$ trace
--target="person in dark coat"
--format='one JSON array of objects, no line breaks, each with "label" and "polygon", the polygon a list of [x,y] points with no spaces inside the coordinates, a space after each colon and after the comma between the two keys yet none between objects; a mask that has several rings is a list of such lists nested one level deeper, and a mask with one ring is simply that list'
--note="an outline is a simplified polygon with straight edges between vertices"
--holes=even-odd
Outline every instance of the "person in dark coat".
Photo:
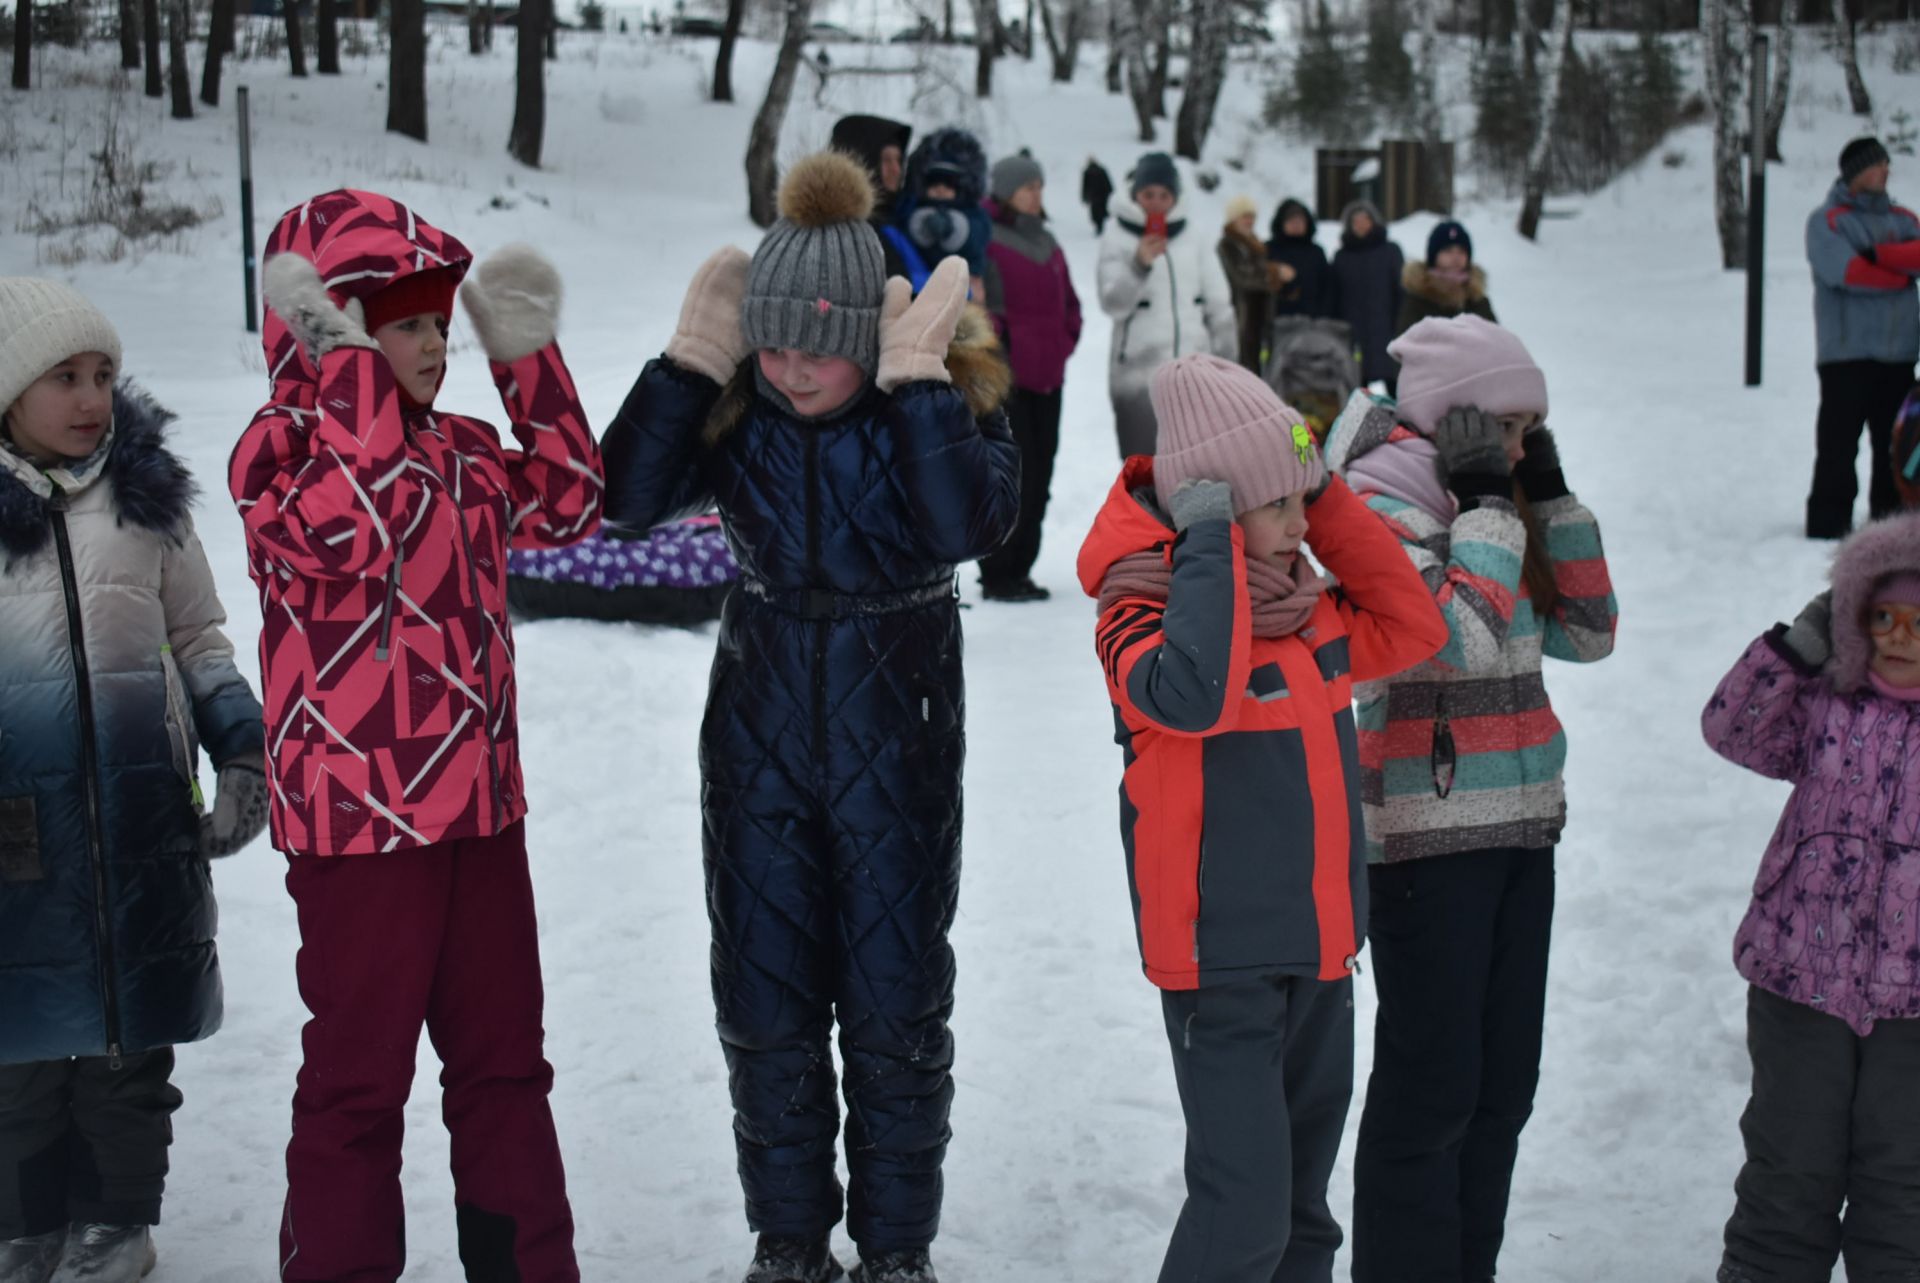
[{"label": "person in dark coat", "polygon": [[913,268],[883,231],[892,224],[895,209],[905,176],[905,167],[913,132],[911,125],[882,117],[867,115],[849,115],[835,122],[830,137],[830,147],[853,157],[866,168],[875,185],[876,191],[872,223],[881,233],[887,276],[911,276]]},{"label": "person in dark coat", "polygon": [[[267,825],[261,706],[236,668],[213,578],[190,516],[195,484],[163,438],[172,416],[148,399],[115,386],[122,349],[109,320],[65,284],[33,278],[0,278],[0,656],[0,1278],[45,1280],[63,1260],[62,1278],[131,1279],[152,1268],[173,1114],[183,1099],[171,1082],[175,1045],[207,1038],[221,1026],[222,998],[209,859],[239,851]],[[218,791],[207,807],[197,775],[202,749],[217,767]]]},{"label": "person in dark coat", "polygon": [[1472,261],[1472,242],[1463,224],[1450,220],[1437,224],[1430,235],[1425,262],[1407,262],[1402,273],[1403,296],[1395,332],[1395,338],[1422,320],[1471,314],[1498,323],[1488,296],[1484,271]]},{"label": "person in dark coat", "polygon": [[1404,260],[1400,248],[1387,237],[1387,229],[1376,206],[1365,200],[1352,202],[1343,213],[1342,245],[1330,264],[1330,314],[1349,323],[1362,357],[1363,377],[1367,382],[1384,381],[1390,395],[1397,384],[1398,366],[1388,354],[1387,345],[1393,340],[1401,303]]},{"label": "person in dark coat", "polygon": [[1109,216],[1109,203],[1116,188],[1110,174],[1094,157],[1090,157],[1082,174],[1081,200],[1087,206],[1097,235],[1102,234]]},{"label": "person in dark coat", "polygon": [[988,165],[985,151],[976,135],[958,128],[942,128],[926,136],[909,156],[901,194],[894,211],[893,228],[887,234],[910,263],[916,255],[922,267],[906,274],[916,292],[923,287],[933,268],[949,255],[961,255],[968,267],[972,301],[985,305],[986,248],[992,237],[991,222],[982,205],[988,194]]},{"label": "person in dark coat", "polygon": [[1006,601],[1046,601],[1050,592],[1032,581],[1031,572],[1038,555],[1059,438],[1065,370],[1082,332],[1082,313],[1062,249],[1047,228],[1043,206],[1044,174],[1038,162],[1023,154],[1002,159],[993,166],[988,210],[995,224],[989,249],[988,303],[996,331],[1008,353],[1014,386],[1007,412],[1021,452],[1021,495],[1019,523],[1003,545],[979,563],[983,597]]},{"label": "person in dark coat", "polygon": [[1274,293],[1283,281],[1279,266],[1268,259],[1265,246],[1255,232],[1257,209],[1252,199],[1243,195],[1232,198],[1225,209],[1225,221],[1217,252],[1229,285],[1237,322],[1239,362],[1255,375],[1261,373],[1268,335],[1272,327]]},{"label": "person in dark coat", "polygon": [[[1020,456],[1000,409],[1007,372],[983,315],[965,309],[966,265],[949,257],[912,304],[905,280],[884,278],[868,186],[851,160],[828,152],[795,164],[781,187],[782,216],[751,259],[729,247],[696,272],[666,354],[646,366],[605,437],[609,523],[639,530],[716,504],[742,577],[723,614],[701,742],[703,837],[717,1025],[726,1060],[748,1224],[759,1235],[752,1278],[817,1283],[839,1277],[828,1236],[844,1210],[869,1283],[934,1283],[928,1250],[938,1228],[952,1083],[954,955],[947,941],[958,893],[964,703],[955,565],[987,555],[1017,518]],[[838,1121],[830,1045],[837,1020],[849,1103],[846,1198],[834,1171]]]},{"label": "person in dark coat", "polygon": [[1281,267],[1281,282],[1274,296],[1275,317],[1293,316],[1322,317],[1330,314],[1328,295],[1331,278],[1326,254],[1314,238],[1315,224],[1311,210],[1299,200],[1288,197],[1275,213],[1267,246],[1268,258]]}]

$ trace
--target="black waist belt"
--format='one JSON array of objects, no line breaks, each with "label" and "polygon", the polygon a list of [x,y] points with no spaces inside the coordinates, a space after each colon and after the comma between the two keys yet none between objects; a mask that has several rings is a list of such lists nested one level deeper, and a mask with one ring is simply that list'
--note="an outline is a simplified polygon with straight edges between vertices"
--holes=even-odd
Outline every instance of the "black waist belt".
[{"label": "black waist belt", "polygon": [[806,620],[829,620],[900,613],[958,598],[957,582],[951,578],[899,591],[876,593],[844,593],[826,589],[781,589],[744,576],[739,583],[747,595],[776,610]]}]

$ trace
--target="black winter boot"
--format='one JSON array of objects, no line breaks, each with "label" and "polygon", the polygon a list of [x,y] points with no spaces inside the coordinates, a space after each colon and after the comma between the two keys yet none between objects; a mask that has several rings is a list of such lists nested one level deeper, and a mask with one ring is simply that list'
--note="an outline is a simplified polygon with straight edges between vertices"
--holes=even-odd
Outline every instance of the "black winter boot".
[{"label": "black winter boot", "polygon": [[861,1263],[854,1268],[850,1283],[939,1283],[926,1248],[916,1248],[897,1251],[881,1252],[870,1255],[863,1254]]},{"label": "black winter boot", "polygon": [[63,1227],[42,1234],[0,1241],[0,1283],[47,1283],[59,1263],[66,1242],[67,1228]]},{"label": "black winter boot", "polygon": [[761,1234],[758,1240],[753,1263],[743,1283],[834,1283],[845,1278],[844,1270],[832,1254],[827,1236],[814,1239]]}]

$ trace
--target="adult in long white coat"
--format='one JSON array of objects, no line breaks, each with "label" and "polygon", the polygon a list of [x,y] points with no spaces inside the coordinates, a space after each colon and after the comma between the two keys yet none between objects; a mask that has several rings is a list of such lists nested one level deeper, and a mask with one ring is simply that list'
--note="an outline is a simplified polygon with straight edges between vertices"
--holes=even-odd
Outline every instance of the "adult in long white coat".
[{"label": "adult in long white coat", "polygon": [[1236,324],[1230,289],[1208,228],[1191,226],[1180,206],[1181,180],[1174,160],[1163,152],[1143,155],[1131,177],[1129,194],[1114,199],[1112,224],[1101,237],[1097,290],[1101,307],[1114,321],[1109,368],[1109,384],[1121,457],[1154,453],[1157,429],[1148,389],[1156,368],[1184,354],[1209,351],[1232,360],[1237,352]]}]

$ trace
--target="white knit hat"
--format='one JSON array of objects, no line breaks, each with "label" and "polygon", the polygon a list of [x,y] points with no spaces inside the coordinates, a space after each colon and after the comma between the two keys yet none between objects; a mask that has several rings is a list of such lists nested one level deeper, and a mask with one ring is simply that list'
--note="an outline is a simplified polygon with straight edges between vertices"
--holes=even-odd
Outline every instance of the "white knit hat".
[{"label": "white knit hat", "polygon": [[66,284],[42,278],[0,277],[0,413],[5,413],[29,386],[59,363],[81,353],[98,352],[107,355],[118,370],[121,360],[121,345],[116,331],[103,313]]}]

